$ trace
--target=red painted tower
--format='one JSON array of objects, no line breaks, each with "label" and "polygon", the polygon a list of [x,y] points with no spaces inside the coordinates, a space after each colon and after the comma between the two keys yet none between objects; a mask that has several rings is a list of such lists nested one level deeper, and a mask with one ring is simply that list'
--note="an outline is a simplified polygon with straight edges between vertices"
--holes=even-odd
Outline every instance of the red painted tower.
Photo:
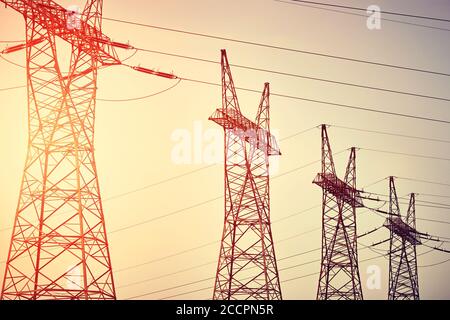
[{"label": "red painted tower", "polygon": [[[50,0],[18,0],[12,1],[1,0],[5,5],[21,13],[25,19],[26,29],[26,44],[11,48],[7,52],[24,48],[26,52],[29,122],[28,150],[1,294],[1,299],[112,299],[116,297],[94,152],[94,126],[98,67],[121,64],[108,38],[101,33],[102,0],[88,0],[84,9],[79,13],[69,11]],[[58,55],[57,38],[64,40],[71,48],[70,65],[67,71],[62,70],[61,59]]]},{"label": "red painted tower", "polygon": [[269,174],[269,156],[280,155],[276,140],[270,131],[269,100],[269,83],[265,85],[255,122],[250,120],[243,116],[240,109],[226,53],[223,49],[221,55],[222,83],[222,108],[218,109],[209,119],[224,127],[225,211],[224,226],[217,269],[213,298],[218,300],[245,299],[274,300],[282,298],[274,246],[271,229],[270,209]]},{"label": "red painted tower", "polygon": [[322,147],[322,172],[318,173],[313,183],[321,187],[323,191],[322,204],[322,254],[320,274],[317,295],[317,299],[324,300],[333,299],[362,300],[363,296],[358,265],[356,223],[356,208],[363,207],[362,200],[356,186],[356,155],[355,148],[351,148],[350,156],[346,171],[344,180],[339,179],[336,174],[332,153],[328,137],[326,125],[321,125]]}]

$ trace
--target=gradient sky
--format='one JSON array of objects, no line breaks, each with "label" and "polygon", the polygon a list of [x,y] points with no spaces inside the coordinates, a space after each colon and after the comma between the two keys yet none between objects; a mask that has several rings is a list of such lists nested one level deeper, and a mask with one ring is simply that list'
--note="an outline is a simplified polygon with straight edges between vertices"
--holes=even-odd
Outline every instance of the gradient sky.
[{"label": "gradient sky", "polygon": [[[174,296],[189,299],[206,299],[212,297],[213,279],[169,290],[164,289],[214,276],[224,213],[221,199],[181,211],[223,194],[223,166],[219,164],[183,177],[153,186],[158,182],[208,165],[194,156],[195,152],[205,152],[215,134],[222,135],[218,127],[206,119],[221,103],[220,88],[181,81],[173,90],[145,100],[118,103],[99,101],[97,106],[96,141],[96,156],[118,298],[123,299],[153,292],[140,298],[157,299]],[[169,0],[159,1],[125,1],[104,1],[104,16],[166,27],[355,58],[433,70],[449,73],[450,31],[383,21],[381,30],[367,30],[365,17],[266,0],[194,1]],[[116,41],[127,42],[137,47],[219,61],[220,49],[226,48],[230,63],[449,98],[449,77],[379,67],[192,36],[108,21],[104,21],[103,31]],[[236,86],[262,90],[264,82],[270,82],[272,92],[448,120],[448,102],[375,91],[234,68],[233,73]],[[271,97],[271,128],[282,138],[323,123],[448,140],[450,132],[449,125],[339,108],[322,104]],[[26,89],[0,91],[0,285],[2,280],[26,151],[27,133]],[[450,183],[448,161],[383,154],[362,150],[357,153],[357,179],[359,189],[390,175]],[[317,163],[271,180],[272,220],[276,221],[321,203],[321,190],[311,182],[321,166]],[[449,144],[351,131],[332,127],[329,132],[333,150],[337,152],[352,146],[449,158]],[[320,247],[321,209],[317,208],[272,224],[276,252],[278,259]],[[98,98],[119,99],[148,95],[174,85],[173,81],[138,73],[124,67],[114,67],[100,71]],[[215,82],[220,82],[220,66],[149,53],[139,52],[128,63],[175,73],[183,77]],[[435,251],[418,257],[420,292],[423,299],[450,299],[448,264],[428,266],[448,259],[445,253]],[[282,153],[275,174],[279,174],[320,159],[320,131],[316,129],[280,142]],[[450,0],[393,0],[387,1],[334,1],[334,3],[364,7],[375,4],[385,10],[447,18],[450,13]],[[319,272],[319,261],[279,272],[285,299],[315,299],[318,274],[284,282],[288,279]],[[380,255],[378,259],[360,263],[365,299],[383,299],[387,297],[388,261]],[[417,199],[442,203],[450,200],[420,194],[449,195],[449,187],[402,180],[397,180],[397,190],[400,197],[412,192],[420,193]],[[19,14],[2,6],[0,10],[0,40],[24,40],[24,23]],[[173,157],[174,133],[187,132],[192,136],[192,162],[180,165]],[[0,88],[26,84],[25,70],[0,59]],[[388,238],[388,230],[380,230],[360,240],[360,260],[376,256],[388,249],[385,243],[374,252],[362,247]],[[383,224],[384,219],[362,209],[358,211],[358,234]],[[251,119],[255,116],[260,95],[238,91],[242,112]],[[439,236],[450,237],[448,224],[417,220],[417,229]],[[449,221],[448,210],[417,207],[417,218]],[[280,269],[320,259],[320,251],[316,251],[279,262]],[[366,287],[367,269],[374,265],[381,269],[381,288],[373,291]],[[334,156],[338,172],[343,175],[348,155],[344,153]],[[385,180],[366,189],[387,195],[389,183]],[[450,29],[450,24],[410,19],[408,21]],[[24,52],[7,55],[12,62],[25,65]],[[142,281],[199,265],[204,265],[182,273],[148,281]],[[146,221],[175,211],[179,212],[168,217],[141,224]],[[56,1],[65,6],[85,1]],[[167,258],[162,258],[197,247],[201,248]],[[126,58],[132,52],[118,51],[121,57]],[[418,247],[418,255],[428,251],[427,247]],[[134,224],[138,226],[115,232],[119,229]],[[201,291],[183,294],[208,287]]]}]

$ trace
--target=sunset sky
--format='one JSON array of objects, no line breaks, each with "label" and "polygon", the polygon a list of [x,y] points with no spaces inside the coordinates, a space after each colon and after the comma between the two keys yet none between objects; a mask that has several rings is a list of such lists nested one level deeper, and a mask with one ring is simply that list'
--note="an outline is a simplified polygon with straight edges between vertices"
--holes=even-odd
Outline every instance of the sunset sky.
[{"label": "sunset sky", "polygon": [[[99,70],[95,152],[118,299],[138,298],[143,299],[211,299],[223,221],[223,164],[210,162],[223,154],[223,131],[207,118],[222,104],[220,87],[184,81],[168,91],[143,100],[113,102],[104,100],[119,100],[149,95],[173,86],[176,81],[139,73],[122,65]],[[353,147],[362,148],[357,153],[357,188],[388,195],[388,175],[432,182],[430,183],[401,179],[396,180],[398,196],[405,197],[412,192],[424,203],[438,203],[440,208],[416,206],[417,230],[449,238],[450,208],[449,144],[450,128],[448,124],[348,109],[322,103],[271,96],[271,128],[278,138],[282,156],[275,160],[271,188],[271,214],[283,299],[316,299],[319,267],[321,236],[321,189],[311,183],[320,166],[321,141],[319,129],[306,130],[324,123],[332,125],[328,131],[334,153]],[[364,12],[339,12],[272,0],[191,0],[151,0],[105,1],[102,16],[156,26],[375,62],[450,73],[450,23],[385,15],[381,18],[412,22],[408,24],[382,20],[380,30],[368,30]],[[197,36],[105,20],[102,31],[115,41],[127,43],[139,48],[210,60],[220,61],[220,49],[226,49],[230,63],[258,68],[450,99],[450,77],[347,61]],[[26,84],[25,53],[21,51],[3,56],[18,65],[0,61],[0,287],[2,282],[27,148],[27,89],[1,90]],[[234,67],[232,71],[236,86],[261,91],[265,82],[269,82],[273,93],[450,121],[448,101],[377,91]],[[388,278],[387,242],[370,250],[364,246],[387,239],[389,230],[381,229],[359,240],[360,271],[365,299],[386,299]],[[184,78],[220,83],[220,65],[139,51],[126,63],[171,73]],[[422,299],[450,299],[448,268],[448,254],[418,246],[418,256],[420,293]],[[450,0],[344,1],[324,1],[365,8],[375,3],[383,10],[450,19]],[[22,17],[10,8],[0,7],[0,50],[8,45],[7,41],[24,40],[25,25]],[[358,234],[362,234],[384,223],[383,218],[363,208],[357,211]],[[241,111],[251,120],[256,116],[260,94],[238,90]],[[366,282],[373,265],[381,269],[381,288],[369,289]],[[335,155],[336,169],[343,176],[348,157],[348,151]],[[427,140],[357,131],[349,128],[431,138]],[[85,4],[83,0],[56,1],[64,6]],[[371,151],[367,149],[422,155],[429,158]],[[116,49],[121,59],[130,56],[134,51]],[[191,152],[180,159],[176,155],[180,148]],[[405,215],[407,199],[401,199],[401,210]],[[366,206],[377,207],[383,204],[367,201]],[[287,259],[283,258],[307,251],[311,252]],[[63,49],[59,58],[68,63]],[[450,250],[450,242],[442,246]]]}]

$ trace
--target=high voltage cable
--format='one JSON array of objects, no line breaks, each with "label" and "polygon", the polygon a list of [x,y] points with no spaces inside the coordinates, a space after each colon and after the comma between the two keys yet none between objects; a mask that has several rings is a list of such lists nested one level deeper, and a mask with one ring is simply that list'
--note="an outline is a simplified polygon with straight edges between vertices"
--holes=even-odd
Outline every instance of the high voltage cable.
[{"label": "high voltage cable", "polygon": [[96,99],[97,101],[106,102],[125,102],[141,100],[156,96],[157,95],[164,93],[176,87],[181,81],[181,79],[177,79],[179,80],[174,84],[165,89],[142,96],[138,97],[127,98],[113,99],[98,98]]},{"label": "high voltage cable", "polygon": [[139,26],[149,28],[184,34],[201,37],[237,43],[266,48],[279,50],[283,51],[299,53],[341,60],[384,67],[418,72],[431,74],[445,76],[450,76],[450,73],[428,70],[417,68],[384,63],[347,57],[329,54],[310,51],[291,48],[267,44],[231,38],[196,32],[192,32],[183,30],[153,25],[112,18],[107,18],[103,17],[104,20]]},{"label": "high voltage cable", "polygon": [[[153,294],[163,292],[190,285],[198,283],[215,279],[215,277],[210,277],[199,280],[198,280],[183,284],[168,288],[161,289],[154,291],[134,296],[126,298],[127,299],[132,299]],[[298,264],[294,266],[291,266],[286,268],[282,268],[278,271],[282,271],[309,264],[320,261],[320,259],[316,260],[305,263]],[[317,247],[317,249],[299,253],[297,256],[300,255],[314,251],[317,251],[321,249]],[[282,259],[278,259],[277,261],[286,260],[288,257]],[[255,268],[256,266],[252,267],[250,268]]]},{"label": "high voltage cable", "polygon": [[398,179],[415,182],[419,182],[422,183],[438,185],[445,186],[450,186],[450,184],[439,182],[431,181],[427,180],[423,180],[414,178],[404,177],[395,177]]},{"label": "high voltage cable", "polygon": [[[221,195],[216,197],[197,203],[187,207],[170,212],[166,214],[155,217],[136,223],[116,229],[108,233],[112,234],[132,228],[164,218],[175,215],[181,212],[205,205],[205,204],[213,202],[220,199],[223,199],[223,195]],[[319,160],[313,161],[290,170],[282,173],[271,178],[274,180],[278,178],[292,173],[317,163],[321,161],[320,158]],[[337,155],[347,150],[342,150],[334,154]]]},{"label": "high voltage cable", "polygon": [[436,263],[425,265],[418,266],[418,267],[423,268],[435,266],[440,265],[446,263],[450,261],[450,257],[449,259],[447,259],[443,261]]},{"label": "high voltage cable", "polygon": [[425,193],[418,193],[419,196],[437,197],[440,198],[450,198],[450,196],[446,195],[440,195]]},{"label": "high voltage cable", "polygon": [[[137,296],[132,297],[130,298],[134,298],[152,294],[170,290],[192,284],[214,279],[213,277],[207,279],[195,281],[196,282],[180,285],[172,288],[168,288]],[[294,257],[320,250],[320,248],[314,249],[298,253],[278,260],[279,261],[285,260]],[[321,260],[312,261],[291,266],[280,269],[280,271],[291,269],[295,267],[301,266],[315,262],[319,261]],[[175,272],[168,275],[171,275],[186,271],[187,270],[191,270],[208,264],[215,263],[210,261],[209,263],[194,267],[188,269]],[[372,233],[377,230],[381,228],[381,226],[370,231],[365,233],[358,236],[358,238]],[[138,282],[123,286],[125,287],[131,285],[143,283],[149,280],[146,280]],[[418,256],[425,254],[434,250],[436,248],[432,248],[434,249],[418,255]],[[360,261],[362,262],[367,261],[373,259],[371,258]],[[369,246],[365,246],[365,244],[363,249],[372,248]],[[159,278],[167,276],[167,275],[156,277]],[[292,237],[284,239],[286,240],[292,238]],[[380,253],[375,252],[378,254]],[[154,279],[149,279],[152,280]]]},{"label": "high voltage cable", "polygon": [[[446,98],[416,93],[378,87],[346,82],[315,77],[279,71],[236,64],[230,64],[230,66],[238,68],[262,72],[310,80],[353,87],[397,94],[406,95],[416,97],[432,99],[441,101],[450,102],[450,98]],[[184,59],[215,64],[220,64],[220,62],[212,60],[176,54],[141,48],[133,48],[137,51],[147,52],[162,55],[175,57]],[[145,99],[172,89],[171,87],[160,92],[139,97],[119,99],[112,99],[98,98],[97,101],[114,102],[124,102]],[[16,88],[27,87],[25,86],[17,86]],[[2,90],[9,90],[6,88]]]},{"label": "high voltage cable", "polygon": [[450,158],[446,158],[433,156],[420,155],[420,154],[407,153],[392,151],[376,149],[366,148],[358,148],[358,149],[367,151],[381,153],[399,155],[413,157],[429,159],[437,160],[450,161]]},{"label": "high voltage cable", "polygon": [[[422,19],[437,21],[446,22],[450,22],[450,19],[433,17],[420,15],[416,15],[404,13],[397,12],[387,11],[382,10],[381,13],[384,14],[393,15],[411,18]],[[292,2],[311,4],[322,6],[335,7],[337,8],[353,10],[367,12],[367,8],[356,7],[350,6],[340,5],[328,3],[310,1],[298,0],[291,0]]]},{"label": "high voltage cable", "polygon": [[[135,282],[120,286],[118,288],[128,287],[134,285],[143,283],[163,278],[169,276],[181,273],[202,267],[210,264],[217,263],[217,261],[211,261],[206,263],[205,263],[184,269],[174,272],[166,274],[151,278]],[[321,248],[317,248],[315,249],[302,252],[279,259],[276,261],[281,261],[302,255],[316,251]],[[166,257],[170,257],[178,255],[185,253],[189,251],[194,251],[196,248],[203,247],[201,246],[195,248],[189,249],[182,252],[169,256],[164,257],[157,260],[160,261],[166,259]],[[295,235],[296,238],[300,235],[303,235],[316,230],[311,230]],[[124,268],[114,272],[116,273],[131,268]],[[290,237],[277,242],[281,242],[295,237]],[[215,241],[214,244],[221,242],[219,241]],[[133,267],[137,267],[142,265],[130,266]],[[150,264],[150,262],[144,264]]]},{"label": "high voltage cable", "polygon": [[373,130],[358,128],[346,126],[335,125],[331,124],[326,124],[329,126],[335,128],[350,130],[362,132],[372,133],[384,135],[394,136],[408,138],[420,140],[430,141],[435,142],[450,143],[450,140],[437,139],[433,138],[423,137],[419,136],[415,136],[397,133],[390,132],[377,130]]},{"label": "high voltage cable", "polygon": [[[150,264],[171,258],[175,256],[181,255],[190,252],[215,244],[219,243],[221,241],[212,241],[204,244],[193,248],[187,249],[177,253],[172,254],[149,261],[142,263],[126,267],[115,271],[116,273],[136,268],[141,266]],[[284,242],[303,235],[322,229],[319,227],[303,232],[288,237],[276,242],[279,243]],[[272,225],[276,223],[296,215],[297,215],[311,210],[319,206],[313,206],[315,207],[308,208],[286,217],[283,217],[272,222]],[[320,248],[313,249],[286,257],[277,260],[280,261],[315,251],[320,250]],[[365,233],[358,235],[358,238],[360,238],[370,234],[380,229],[382,227],[378,227]],[[179,273],[184,271],[176,271],[175,274]],[[144,281],[155,280],[153,278]],[[189,270],[193,270],[192,266]],[[205,266],[203,265],[197,267]]]},{"label": "high voltage cable", "polygon": [[[326,101],[314,99],[306,98],[298,96],[276,93],[272,92],[270,96],[273,96],[290,99],[321,104],[337,107],[368,112],[388,115],[402,117],[439,123],[450,124],[450,120],[446,120],[434,118],[425,117],[402,113],[386,111],[367,107],[345,104],[341,103],[337,103],[330,101]],[[206,81],[180,77],[183,80],[195,83],[203,84],[207,85],[220,87],[221,84]],[[236,90],[249,92],[261,94],[262,93],[258,90],[240,87],[235,87]]]},{"label": "high voltage cable", "polygon": [[[418,199],[415,200],[416,205],[426,207],[432,207],[437,206],[440,208],[450,208],[450,204],[446,203],[431,201],[429,201]],[[364,192],[373,195],[374,195],[386,198],[390,198],[390,195],[386,194],[379,193],[373,192]],[[410,194],[406,195],[408,196],[399,196],[398,199],[406,200],[410,200],[409,196]],[[399,202],[399,204],[407,205],[410,203]],[[414,194],[419,196],[422,194],[418,193],[414,193]],[[389,201],[387,200],[380,200],[383,201]],[[430,206],[430,205],[434,205],[435,206]]]},{"label": "high voltage cable", "polygon": [[[177,256],[187,253],[216,244],[220,243],[220,241],[213,241],[204,244],[175,253],[148,261],[138,264],[133,265],[116,270],[115,273],[117,273],[140,267],[146,265],[153,264],[153,263],[162,261]],[[298,237],[304,235],[308,234],[315,231],[319,230],[321,228],[314,228],[314,229],[295,234],[286,238],[280,239],[282,240],[277,241],[277,243],[281,243]],[[317,250],[319,249],[313,249],[315,250],[313,251]]]},{"label": "high voltage cable", "polygon": [[[298,74],[267,69],[263,68],[259,68],[246,65],[230,64],[231,67],[233,67],[255,71],[285,76],[304,79],[328,83],[335,84],[379,91],[398,94],[431,99],[449,102],[450,100],[449,98],[440,97],[416,93],[384,88],[341,81],[333,80]],[[195,61],[203,62],[213,64],[220,64],[220,62],[213,60],[195,57],[184,55],[176,54],[141,48],[135,48],[139,51],[146,52],[173,57]]]},{"label": "high voltage cable", "polygon": [[[291,95],[272,92],[271,95],[272,96],[301,101],[309,102],[342,108],[374,113],[408,118],[413,119],[434,122],[448,124],[450,124],[450,120],[446,120],[434,118],[426,117],[403,113],[381,110],[368,107],[352,105],[347,104],[321,100],[308,98],[297,96]],[[189,78],[181,77],[177,77],[179,79],[195,83],[208,85],[213,86],[221,86],[221,84],[217,83],[200,80]],[[262,93],[258,90],[241,87],[236,87],[236,90],[250,92],[259,94]],[[124,99],[130,101],[143,98],[145,97],[139,97],[135,98]],[[154,95],[150,94],[149,97]]]},{"label": "high voltage cable", "polygon": [[[215,277],[210,277],[202,279],[183,284],[168,288],[166,288],[134,296],[126,298],[124,299],[132,299],[137,298],[162,292],[167,291],[169,291],[178,288],[188,286],[194,284],[211,280],[215,279]],[[304,263],[297,264],[292,266],[281,268],[278,270],[281,271],[288,270],[297,267],[302,266],[316,262],[320,262],[321,260],[319,259],[315,260]],[[303,252],[302,252],[297,255],[300,255],[311,252],[320,250],[322,248],[316,248],[316,249]],[[282,259],[278,259],[278,261],[284,260]],[[250,276],[249,279],[251,278]]]},{"label": "high voltage cable", "polygon": [[[111,196],[103,199],[103,202],[105,202],[123,197],[135,193],[169,182],[198,172],[215,166],[218,164],[213,164],[205,166],[183,173],[182,174],[167,178],[154,183],[149,184],[139,188],[122,193]],[[286,137],[280,139],[280,141],[284,141],[295,137],[313,130],[317,127],[315,126],[308,129],[297,132]],[[154,218],[156,220],[178,213],[178,209],[177,212],[172,212],[163,216],[159,216]],[[196,204],[193,208],[216,200],[219,198],[216,198],[205,201],[207,202]],[[0,228],[0,232],[12,229],[9,227],[1,229]],[[296,171],[302,168],[304,166],[299,166],[301,167],[294,168],[293,171]],[[335,154],[339,154],[347,150],[342,150]],[[321,160],[314,161],[314,163],[318,162]],[[313,163],[311,163],[305,165],[308,166]],[[187,210],[185,207],[183,210]],[[118,232],[116,230],[112,232]],[[283,173],[284,175],[288,173]],[[191,207],[188,208],[191,209]]]},{"label": "high voltage cable", "polygon": [[[292,5],[296,5],[304,7],[316,9],[324,11],[336,12],[338,13],[357,16],[363,17],[367,19],[367,14],[361,14],[353,12],[346,11],[335,9],[324,7],[299,3],[293,3],[290,1],[278,0],[274,0],[274,1],[282,3],[286,3]],[[401,20],[396,20],[383,17],[380,17],[381,20],[391,22],[402,24],[415,26],[427,28],[432,29],[447,31],[450,31],[450,29],[434,26],[430,25],[426,25],[417,23],[409,22]]]},{"label": "high voltage cable", "polygon": [[[187,292],[182,293],[173,295],[168,297],[161,298],[160,300],[164,300],[192,293],[194,293],[206,290],[211,289],[211,286],[203,288],[194,290]],[[312,273],[292,278],[286,280],[280,281],[280,283],[284,283],[304,278],[319,274],[319,272],[316,272]],[[360,263],[369,261],[384,257],[385,255],[384,253],[383,255],[379,255],[361,260]],[[423,253],[417,255],[420,256],[430,253],[434,250],[430,250]],[[425,267],[427,267],[428,266],[423,266]],[[422,266],[418,266],[421,267],[423,267]]]},{"label": "high voltage cable", "polygon": [[[221,241],[214,241],[210,242],[172,254],[142,263],[134,265],[119,269],[115,271],[116,273],[132,269],[164,260],[187,253],[215,244],[219,243]],[[298,237],[321,229],[320,227],[319,227],[290,236],[281,240],[277,241],[277,243],[281,243]],[[272,225],[293,216],[298,215],[311,210],[319,206],[315,206],[310,208],[309,208],[288,216],[287,217],[283,217],[272,222]],[[283,258],[277,260],[280,261],[308,253],[319,250],[321,248],[317,248],[311,250]],[[380,229],[382,227],[378,227],[370,231],[359,235],[358,238],[360,238],[372,233]]]},{"label": "high voltage cable", "polygon": [[22,85],[21,86],[17,86],[4,88],[0,88],[0,92],[1,91],[13,90],[21,88],[25,88],[27,86]]}]

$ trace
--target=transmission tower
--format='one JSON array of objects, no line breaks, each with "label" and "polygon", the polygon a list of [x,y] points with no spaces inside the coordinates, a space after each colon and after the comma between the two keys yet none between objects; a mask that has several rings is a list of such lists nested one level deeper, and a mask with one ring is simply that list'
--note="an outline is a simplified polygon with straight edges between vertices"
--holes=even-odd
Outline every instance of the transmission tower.
[{"label": "transmission tower", "polygon": [[402,219],[394,181],[394,177],[389,177],[390,196],[389,209],[389,215],[384,225],[390,230],[389,268],[389,287],[388,300],[419,300],[419,292],[418,273],[416,253],[416,246],[421,244],[420,238],[421,234],[416,230],[415,215],[415,194],[411,193],[406,219]]},{"label": "transmission tower", "polygon": [[[94,153],[94,127],[98,68],[121,64],[114,47],[130,50],[131,46],[111,41],[101,30],[103,0],[88,0],[83,10],[67,10],[51,0],[0,0],[7,6],[20,13],[25,18],[26,32],[26,43],[4,49],[1,54],[14,52],[22,49],[26,50],[29,127],[28,150],[7,261],[1,295],[1,299],[115,299],[116,296]],[[68,72],[63,71],[62,56],[58,54],[60,40],[69,45],[71,50]],[[133,67],[134,70],[168,78],[177,77],[140,67]]]},{"label": "transmission tower", "polygon": [[331,148],[328,137],[326,125],[321,125],[322,147],[322,172],[318,173],[313,182],[323,189],[322,218],[322,253],[320,274],[317,295],[317,299],[324,300],[333,299],[362,300],[363,296],[358,265],[356,223],[356,208],[363,207],[360,193],[356,188],[356,155],[355,148],[351,148],[350,156],[346,171],[344,180],[340,180],[336,175]]},{"label": "transmission tower", "polygon": [[225,211],[224,226],[216,277],[213,298],[219,300],[246,299],[265,300],[282,299],[279,277],[271,229],[270,212],[269,177],[269,156],[281,155],[275,138],[270,131],[269,100],[269,83],[265,84],[255,122],[248,119],[242,115],[239,105],[226,52],[222,49],[221,54],[222,84],[222,108],[218,109],[209,119],[224,127]]}]

